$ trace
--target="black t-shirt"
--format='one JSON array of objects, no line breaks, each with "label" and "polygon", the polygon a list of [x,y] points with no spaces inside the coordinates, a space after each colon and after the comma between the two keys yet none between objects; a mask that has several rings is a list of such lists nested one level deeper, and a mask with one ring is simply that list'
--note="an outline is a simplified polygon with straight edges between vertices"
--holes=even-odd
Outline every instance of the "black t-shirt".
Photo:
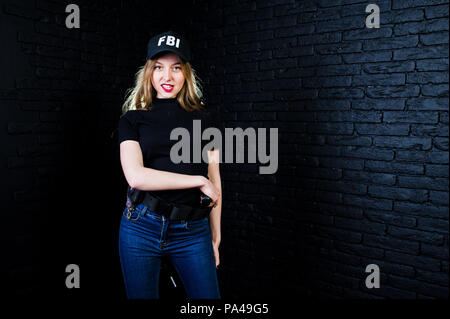
[{"label": "black t-shirt", "polygon": [[[118,139],[119,145],[122,141],[129,140],[134,140],[139,142],[142,151],[144,167],[160,170],[183,174],[194,175],[201,175],[207,178],[208,170],[208,163],[204,162],[201,156],[201,152],[206,144],[211,141],[207,140],[201,142],[200,157],[200,163],[194,163],[193,159],[194,155],[193,141],[194,137],[193,130],[193,120],[201,120],[201,132],[208,127],[216,127],[221,131],[221,127],[216,113],[206,109],[189,112],[184,110],[178,103],[175,98],[161,99],[155,98],[151,106],[151,110],[131,110],[125,113],[119,120],[118,135]],[[172,203],[198,206],[202,192],[197,188],[186,189],[151,191],[148,192]],[[170,158],[170,151],[173,145],[177,143],[181,140],[181,136],[175,136],[176,140],[170,140],[171,131],[178,127],[183,127],[189,131],[190,141],[190,163],[174,163]]]}]

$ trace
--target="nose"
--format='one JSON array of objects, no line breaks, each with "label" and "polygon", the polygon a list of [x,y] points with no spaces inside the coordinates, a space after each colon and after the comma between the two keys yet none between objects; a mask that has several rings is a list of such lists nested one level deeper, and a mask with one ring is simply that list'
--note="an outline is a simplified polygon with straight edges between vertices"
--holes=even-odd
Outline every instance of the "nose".
[{"label": "nose", "polygon": [[171,73],[171,72],[170,68],[166,68],[164,71],[163,75],[164,81],[168,81],[172,78]]}]

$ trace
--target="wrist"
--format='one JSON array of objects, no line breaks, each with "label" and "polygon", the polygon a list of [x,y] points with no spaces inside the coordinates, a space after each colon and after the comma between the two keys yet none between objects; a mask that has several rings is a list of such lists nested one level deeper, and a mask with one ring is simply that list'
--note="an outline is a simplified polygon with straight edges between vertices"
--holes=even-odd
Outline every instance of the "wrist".
[{"label": "wrist", "polygon": [[221,238],[220,234],[216,234],[212,233],[212,242],[215,244],[219,244],[221,242]]},{"label": "wrist", "polygon": [[197,181],[198,187],[204,187],[202,186],[206,185],[207,180],[204,176],[200,175],[197,176]]}]

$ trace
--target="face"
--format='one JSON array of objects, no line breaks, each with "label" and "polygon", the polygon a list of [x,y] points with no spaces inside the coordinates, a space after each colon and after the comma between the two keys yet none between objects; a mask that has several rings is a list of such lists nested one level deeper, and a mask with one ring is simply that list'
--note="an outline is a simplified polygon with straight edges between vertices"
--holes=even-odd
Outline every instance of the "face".
[{"label": "face", "polygon": [[185,80],[185,78],[181,68],[181,60],[176,54],[169,52],[158,58],[154,66],[153,73],[151,78],[152,84],[155,89],[157,93],[157,98],[175,98],[182,88]]}]

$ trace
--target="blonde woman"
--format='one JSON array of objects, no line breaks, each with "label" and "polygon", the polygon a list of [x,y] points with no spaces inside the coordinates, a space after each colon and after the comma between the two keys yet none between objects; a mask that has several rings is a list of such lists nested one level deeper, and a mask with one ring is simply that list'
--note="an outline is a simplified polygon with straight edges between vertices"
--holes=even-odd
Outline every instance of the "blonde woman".
[{"label": "blonde woman", "polygon": [[[179,126],[187,129],[192,135],[193,121],[200,118],[202,127],[209,127],[212,123],[201,101],[202,95],[199,82],[190,64],[190,50],[186,39],[171,30],[154,36],[148,43],[147,62],[137,73],[135,87],[129,90],[127,98],[123,106],[123,114],[119,121],[120,161],[129,189],[140,191],[139,200],[133,206],[128,201],[121,220],[119,235],[119,251],[123,277],[128,298],[158,299],[158,286],[161,257],[168,256],[183,283],[188,299],[220,299],[216,269],[220,263],[219,258],[221,207],[221,183],[219,167],[219,150],[208,150],[208,163],[174,163],[170,157],[170,150],[176,141],[170,139],[170,132]],[[204,198],[209,201],[204,205]],[[191,143],[190,151],[194,150]]]}]

